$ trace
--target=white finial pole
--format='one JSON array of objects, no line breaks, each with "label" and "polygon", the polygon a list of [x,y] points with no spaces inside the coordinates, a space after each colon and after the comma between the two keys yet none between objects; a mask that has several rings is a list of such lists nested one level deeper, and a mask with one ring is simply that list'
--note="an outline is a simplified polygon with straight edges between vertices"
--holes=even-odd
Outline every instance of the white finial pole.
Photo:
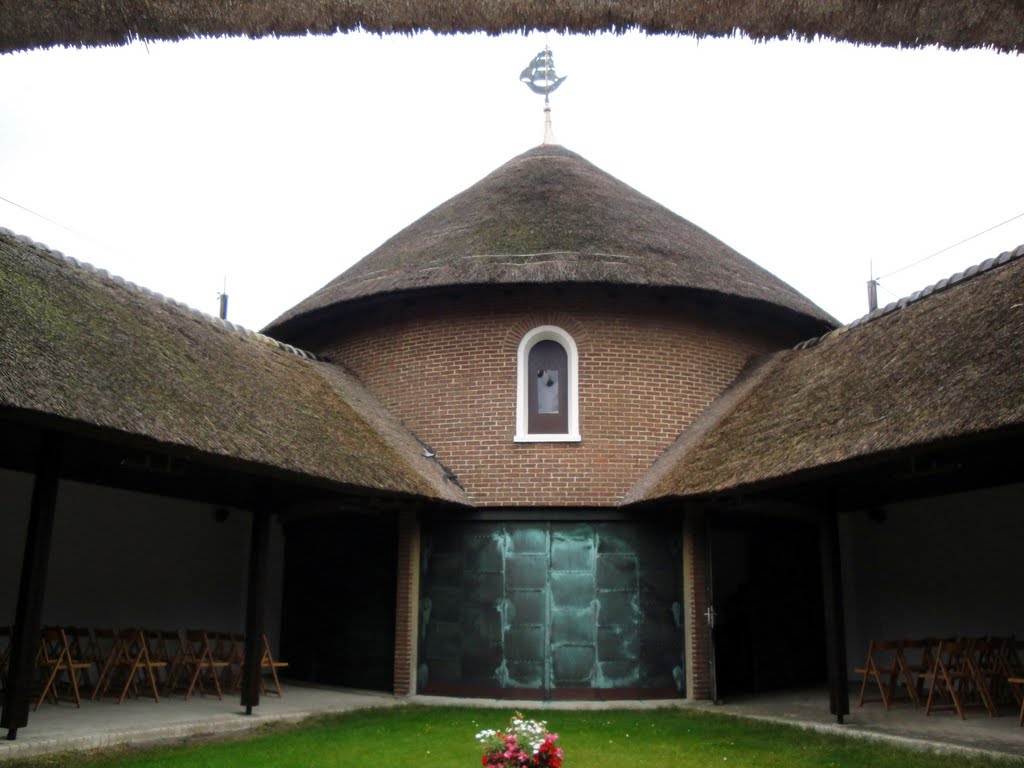
[{"label": "white finial pole", "polygon": [[544,109],[545,118],[544,135],[542,143],[544,145],[557,145],[558,143],[553,131],[550,104],[546,101]]}]

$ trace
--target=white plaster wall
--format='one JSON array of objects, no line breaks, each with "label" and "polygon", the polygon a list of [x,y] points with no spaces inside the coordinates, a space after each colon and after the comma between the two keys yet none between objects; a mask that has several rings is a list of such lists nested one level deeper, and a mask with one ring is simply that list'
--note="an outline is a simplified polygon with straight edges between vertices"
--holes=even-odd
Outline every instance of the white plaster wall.
[{"label": "white plaster wall", "polygon": [[862,662],[870,639],[1024,634],[1024,595],[1022,591],[1020,543],[1024,540],[1024,483],[981,491],[884,506],[885,522],[873,522],[865,511],[842,516],[841,530],[848,659],[851,669]]},{"label": "white plaster wall", "polygon": [[[225,523],[214,520],[214,506],[66,481],[60,482],[43,616],[44,623],[113,627],[140,626],[156,628],[202,627],[210,630],[243,631],[251,517],[247,511],[231,509]],[[13,623],[33,479],[31,475],[0,470],[0,624]],[[272,524],[267,629],[275,646],[279,629],[283,554],[283,537],[276,521]]]}]

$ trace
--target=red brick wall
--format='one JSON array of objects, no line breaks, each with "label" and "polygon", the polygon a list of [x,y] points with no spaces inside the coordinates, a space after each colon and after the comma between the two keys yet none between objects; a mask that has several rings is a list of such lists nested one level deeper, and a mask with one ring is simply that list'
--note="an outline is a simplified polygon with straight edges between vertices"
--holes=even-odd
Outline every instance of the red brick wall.
[{"label": "red brick wall", "polygon": [[416,643],[418,598],[419,544],[419,525],[414,512],[404,510],[399,513],[398,526],[398,551],[393,692],[396,696],[407,696],[414,692],[415,682],[413,672],[417,654]]},{"label": "red brick wall", "polygon": [[[351,368],[413,432],[437,451],[437,458],[456,473],[475,504],[490,506],[614,505],[674,439],[736,375],[750,355],[795,343],[763,331],[765,323],[714,307],[695,308],[641,294],[610,294],[602,289],[533,289],[478,291],[378,305],[376,309],[334,321],[334,327],[317,329],[325,343],[302,341],[307,347]],[[561,327],[574,337],[579,353],[579,405],[580,443],[515,444],[516,364],[518,343],[527,331],[543,323]]]},{"label": "red brick wall", "polygon": [[702,700],[711,698],[711,635],[706,616],[708,607],[706,541],[706,527],[703,513],[691,510],[686,515],[683,532],[684,603],[686,607],[685,642],[685,654],[687,665],[687,698]]}]

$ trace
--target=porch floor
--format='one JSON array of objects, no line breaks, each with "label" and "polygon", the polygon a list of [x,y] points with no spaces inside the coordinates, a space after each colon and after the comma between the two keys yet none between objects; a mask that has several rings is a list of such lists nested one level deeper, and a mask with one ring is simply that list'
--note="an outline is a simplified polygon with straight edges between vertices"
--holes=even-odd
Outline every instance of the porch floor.
[{"label": "porch floor", "polygon": [[952,711],[935,712],[926,717],[923,708],[915,708],[910,702],[895,702],[887,713],[880,702],[867,702],[862,708],[856,705],[858,690],[850,692],[851,714],[844,717],[844,725],[838,725],[834,716],[829,714],[828,692],[824,690],[787,691],[732,699],[720,706],[705,702],[694,705],[708,711],[756,719],[793,724],[812,730],[865,738],[879,739],[912,747],[955,753],[982,753],[1012,756],[1024,761],[1024,728],[1019,725],[1019,708],[1004,708],[999,717],[991,717],[983,710],[968,710],[964,721]]},{"label": "porch floor", "polygon": [[232,734],[255,729],[271,723],[296,722],[311,716],[367,708],[400,705],[409,701],[383,693],[308,687],[288,682],[282,697],[265,694],[251,716],[246,716],[236,693],[219,701],[213,696],[194,696],[185,702],[181,696],[162,697],[159,703],[143,699],[129,699],[119,706],[114,700],[99,701],[83,700],[81,709],[76,709],[73,704],[62,702],[58,705],[45,703],[35,712],[30,712],[28,726],[19,730],[15,741],[5,741],[6,731],[0,729],[0,762],[42,754],[96,749],[129,745],[136,746],[174,742],[188,738]]},{"label": "porch floor", "polygon": [[887,714],[879,703],[853,709],[841,727],[829,713],[826,691],[796,691],[733,699],[722,705],[681,700],[589,702],[553,702],[453,699],[429,696],[398,698],[383,693],[320,688],[289,684],[283,697],[265,696],[252,716],[245,716],[236,696],[219,701],[211,697],[195,697],[186,703],[179,698],[162,699],[160,703],[134,699],[122,703],[84,701],[79,711],[69,704],[45,705],[30,715],[29,726],[19,731],[17,741],[5,741],[0,731],[0,762],[42,754],[119,746],[167,743],[189,738],[237,733],[275,722],[295,722],[310,716],[366,708],[408,704],[482,706],[510,709],[573,709],[686,707],[727,715],[788,723],[809,729],[855,737],[886,740],[912,747],[959,753],[987,753],[1024,759],[1024,729],[1018,725],[1017,713],[1007,710],[1004,716],[993,719],[983,712],[972,711],[964,722],[954,714],[942,713],[929,716],[907,704],[896,704]]}]

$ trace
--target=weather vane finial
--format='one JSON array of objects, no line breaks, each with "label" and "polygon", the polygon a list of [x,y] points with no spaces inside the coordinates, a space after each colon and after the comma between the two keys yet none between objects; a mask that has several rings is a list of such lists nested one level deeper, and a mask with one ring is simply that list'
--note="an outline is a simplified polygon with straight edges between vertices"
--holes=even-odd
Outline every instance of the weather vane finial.
[{"label": "weather vane finial", "polygon": [[545,95],[545,127],[544,144],[556,144],[551,125],[551,113],[549,97],[550,93],[557,89],[567,76],[557,77],[553,56],[549,48],[545,45],[545,49],[536,55],[531,62],[521,73],[520,80],[524,83],[535,93]]}]

